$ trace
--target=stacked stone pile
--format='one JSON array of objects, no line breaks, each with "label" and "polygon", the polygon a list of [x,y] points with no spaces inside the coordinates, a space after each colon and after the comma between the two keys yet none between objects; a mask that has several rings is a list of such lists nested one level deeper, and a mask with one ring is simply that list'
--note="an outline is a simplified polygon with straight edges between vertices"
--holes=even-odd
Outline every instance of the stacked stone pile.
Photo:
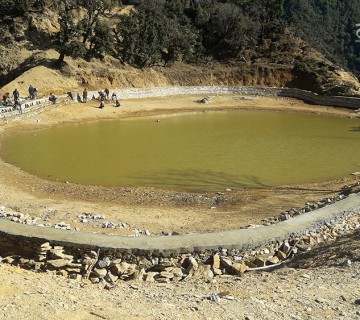
[{"label": "stacked stone pile", "polygon": [[[70,224],[63,221],[58,222],[53,224],[48,222],[49,220],[48,214],[57,211],[54,209],[49,209],[42,218],[38,217],[33,217],[26,213],[22,213],[14,211],[10,209],[5,208],[4,206],[0,206],[0,218],[6,219],[14,222],[29,225],[33,225],[41,227],[51,227],[56,229],[67,230],[71,230],[80,231],[80,228],[76,227],[72,227]],[[151,235],[149,231],[133,227],[128,224],[123,222],[119,222],[109,221],[105,220],[105,216],[100,214],[89,212],[85,212],[77,216],[79,223],[90,225],[95,228],[110,229],[126,229],[131,231],[134,233],[130,236],[138,237],[142,235],[146,235],[147,236]]]},{"label": "stacked stone pile", "polygon": [[[336,202],[344,199],[349,197],[343,194],[341,194],[336,196],[331,197],[327,197],[323,199],[318,201],[310,202],[306,203],[304,207],[299,209],[293,208],[290,209],[282,212],[277,216],[262,220],[263,224],[261,224],[267,226],[269,225],[288,220],[292,217],[313,211],[319,209],[328,205],[334,204]],[[252,225],[246,227],[244,228],[254,227]]]},{"label": "stacked stone pile", "polygon": [[[6,254],[0,261],[21,267],[43,272],[51,272],[80,281],[88,280],[94,283],[103,282],[111,286],[120,281],[136,280],[141,281],[165,283],[184,281],[190,278],[209,278],[229,276],[239,276],[246,272],[274,268],[301,252],[310,250],[321,243],[335,239],[339,236],[360,228],[360,214],[353,214],[339,221],[332,223],[326,223],[315,230],[299,236],[292,237],[284,241],[271,243],[263,247],[244,252],[221,248],[217,250],[202,252],[194,252],[177,256],[158,256],[124,253],[108,250],[102,252],[93,250],[53,245],[47,242],[42,244],[31,251],[31,244],[18,244],[18,249],[12,248],[14,254]],[[14,244],[9,243],[8,247]]]}]

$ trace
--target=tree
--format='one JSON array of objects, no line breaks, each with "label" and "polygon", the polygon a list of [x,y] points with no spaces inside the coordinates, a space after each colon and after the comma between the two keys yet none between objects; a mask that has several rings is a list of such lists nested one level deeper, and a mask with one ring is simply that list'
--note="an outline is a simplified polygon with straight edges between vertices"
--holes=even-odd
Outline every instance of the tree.
[{"label": "tree", "polygon": [[31,5],[31,1],[29,0],[0,0],[0,15],[3,16],[9,15],[10,16],[21,16],[25,14],[29,9]]},{"label": "tree", "polygon": [[117,36],[120,42],[118,45],[119,52],[118,53],[122,60],[141,68],[151,66],[161,61],[162,51],[166,46],[167,42],[166,31],[168,27],[168,23],[163,13],[161,5],[156,1],[149,1],[149,3],[140,6],[137,12],[133,12],[130,16],[125,16],[121,17],[120,22],[117,27]]},{"label": "tree", "polygon": [[209,20],[204,27],[203,32],[203,43],[207,53],[221,59],[236,57],[244,48],[257,43],[257,39],[259,32],[257,25],[252,22],[242,11],[239,7],[233,4],[225,3],[219,3],[211,8]]},{"label": "tree", "polygon": [[83,39],[82,41],[85,45],[89,39],[91,39],[94,33],[94,29],[100,17],[104,15],[108,11],[112,8],[115,2],[114,0],[81,0],[81,5],[87,10],[85,18],[81,21],[79,25],[81,27],[83,34],[82,32]]},{"label": "tree", "polygon": [[98,56],[102,58],[104,53],[113,53],[113,35],[109,26],[105,23],[98,20],[95,25],[94,30],[94,34],[91,40],[90,48],[92,55],[93,56]]},{"label": "tree", "polygon": [[86,48],[82,43],[78,41],[78,37],[79,31],[77,24],[73,16],[72,11],[77,8],[76,3],[71,0],[64,0],[63,3],[64,6],[61,11],[59,21],[60,26],[60,30],[57,35],[57,47],[60,54],[57,63],[62,66],[66,54],[75,58],[82,57],[86,54]]}]

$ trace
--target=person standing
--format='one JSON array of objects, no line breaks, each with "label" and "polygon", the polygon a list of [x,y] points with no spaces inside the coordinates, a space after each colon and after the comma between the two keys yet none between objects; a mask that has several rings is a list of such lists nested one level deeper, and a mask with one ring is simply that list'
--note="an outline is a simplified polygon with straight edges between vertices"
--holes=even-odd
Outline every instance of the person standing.
[{"label": "person standing", "polygon": [[109,100],[109,93],[110,93],[108,88],[105,88],[104,92],[105,92],[106,99]]},{"label": "person standing", "polygon": [[33,88],[31,84],[28,89],[29,94],[29,98],[32,99],[34,99],[34,86]]},{"label": "person standing", "polygon": [[83,103],[86,103],[88,99],[88,93],[86,87],[83,92]]},{"label": "person standing", "polygon": [[20,94],[19,96],[19,92],[16,88],[13,92],[13,96],[15,104],[18,102],[19,102]]}]

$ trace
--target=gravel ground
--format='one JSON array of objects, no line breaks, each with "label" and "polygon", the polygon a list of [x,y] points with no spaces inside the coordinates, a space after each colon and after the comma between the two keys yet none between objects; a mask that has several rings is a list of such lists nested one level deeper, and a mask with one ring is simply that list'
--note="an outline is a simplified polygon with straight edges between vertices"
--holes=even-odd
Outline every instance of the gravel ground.
[{"label": "gravel ground", "polygon": [[113,287],[103,284],[94,284],[68,279],[50,272],[46,273],[36,273],[0,263],[0,319],[28,319],[30,314],[33,319],[205,319],[348,319],[360,319],[360,230],[301,255],[281,268],[272,272],[248,272],[240,277],[226,276],[213,279],[197,279],[191,278],[187,281],[170,284],[163,284],[140,282],[119,282]]}]

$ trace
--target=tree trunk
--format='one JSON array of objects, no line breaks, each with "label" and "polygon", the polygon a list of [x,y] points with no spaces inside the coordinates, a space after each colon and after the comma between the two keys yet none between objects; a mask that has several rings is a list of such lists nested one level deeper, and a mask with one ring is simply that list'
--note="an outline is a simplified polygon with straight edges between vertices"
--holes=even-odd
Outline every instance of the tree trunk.
[{"label": "tree trunk", "polygon": [[62,51],[61,50],[60,55],[57,61],[57,64],[59,67],[64,63],[65,53],[66,52]]}]

